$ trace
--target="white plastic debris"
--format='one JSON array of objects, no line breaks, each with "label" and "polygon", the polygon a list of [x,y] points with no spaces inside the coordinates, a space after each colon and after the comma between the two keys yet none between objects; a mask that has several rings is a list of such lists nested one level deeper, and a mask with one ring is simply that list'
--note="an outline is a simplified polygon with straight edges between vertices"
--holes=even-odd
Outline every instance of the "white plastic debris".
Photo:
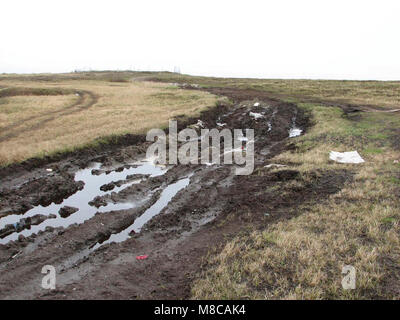
[{"label": "white plastic debris", "polygon": [[257,107],[261,104],[259,102],[255,102],[257,103],[253,103],[255,104],[252,106]]},{"label": "white plastic debris", "polygon": [[53,170],[51,168],[47,168],[46,171],[48,172],[52,172]]},{"label": "white plastic debris", "polygon": [[263,117],[263,114],[259,113],[257,113],[249,112],[249,116],[253,117],[254,119],[258,119]]},{"label": "white plastic debris", "polygon": [[292,137],[290,138],[300,136],[302,132],[302,129],[296,128],[291,128],[289,131],[289,137]]},{"label": "white plastic debris", "polygon": [[287,165],[277,164],[272,163],[272,164],[265,165],[264,168],[269,168],[276,167],[280,168],[278,167],[287,167]]},{"label": "white plastic debris", "polygon": [[193,126],[196,128],[204,128],[205,127],[204,122],[199,119],[197,122],[198,123]]},{"label": "white plastic debris", "polygon": [[330,153],[330,159],[336,162],[343,163],[352,163],[354,164],[363,163],[365,162],[362,158],[357,151],[345,152],[343,153],[332,151]]}]

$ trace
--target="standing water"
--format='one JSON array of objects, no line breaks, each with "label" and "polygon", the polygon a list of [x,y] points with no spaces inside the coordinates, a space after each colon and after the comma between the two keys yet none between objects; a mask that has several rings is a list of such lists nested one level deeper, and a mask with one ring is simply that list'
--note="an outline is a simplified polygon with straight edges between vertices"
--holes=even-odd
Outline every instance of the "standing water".
[{"label": "standing water", "polygon": [[150,220],[161,212],[178,192],[188,186],[190,181],[190,176],[189,176],[167,186],[162,192],[159,199],[140,216],[136,219],[132,225],[118,233],[111,235],[109,239],[102,243],[97,243],[92,249],[95,250],[101,246],[108,243],[114,242],[118,243],[123,241],[129,238],[129,234],[133,231],[136,233],[140,232],[141,228]]},{"label": "standing water", "polygon": [[[92,167],[77,171],[75,175],[75,181],[84,181],[84,188],[66,199],[60,204],[53,203],[46,207],[40,205],[33,208],[22,215],[9,215],[0,219],[0,229],[5,227],[8,224],[14,224],[14,226],[23,218],[31,217],[39,214],[47,216],[54,213],[57,217],[53,219],[48,219],[37,225],[33,225],[28,229],[23,230],[19,232],[16,231],[0,240],[0,243],[4,244],[12,240],[16,240],[20,234],[26,237],[45,229],[47,226],[56,227],[63,227],[65,228],[74,223],[82,223],[94,216],[96,212],[105,212],[128,209],[134,207],[138,203],[120,203],[116,204],[110,203],[104,207],[98,209],[87,204],[97,196],[103,196],[114,192],[118,192],[134,184],[141,183],[141,179],[130,181],[119,187],[115,187],[112,191],[101,191],[100,187],[104,184],[120,180],[125,180],[128,175],[137,174],[148,175],[151,177],[163,175],[168,169],[157,166],[150,162],[146,161],[132,167],[119,172],[115,171],[98,175],[92,175],[92,169],[100,169],[100,163],[95,163]],[[78,207],[78,211],[65,218],[61,217],[57,212],[64,206]]]}]

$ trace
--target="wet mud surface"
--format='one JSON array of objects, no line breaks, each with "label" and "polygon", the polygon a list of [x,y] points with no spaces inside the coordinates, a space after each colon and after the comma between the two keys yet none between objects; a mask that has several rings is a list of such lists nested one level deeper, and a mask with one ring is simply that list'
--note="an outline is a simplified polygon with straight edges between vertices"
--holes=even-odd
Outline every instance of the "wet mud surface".
[{"label": "wet mud surface", "polygon": [[[307,204],[339,191],[352,176],[348,171],[316,172],[314,176],[303,178],[293,165],[278,171],[265,167],[276,153],[293,148],[292,139],[306,131],[309,124],[308,120],[295,105],[270,99],[266,96],[256,96],[249,91],[214,89],[212,93],[227,96],[235,102],[233,106],[218,106],[201,114],[200,121],[205,128],[254,129],[255,167],[251,175],[243,176],[235,175],[235,165],[211,164],[169,165],[165,166],[157,165],[145,155],[149,143],[144,137],[130,136],[110,147],[76,152],[62,157],[28,162],[0,169],[0,299],[7,299],[178,299],[190,297],[191,284],[200,271],[206,255],[211,248],[223,246],[226,240],[249,227],[262,227],[277,220],[288,219],[298,214],[296,208],[301,204]],[[42,277],[41,270],[44,265],[52,265],[56,268],[57,282],[55,291],[41,288]],[[199,124],[198,119],[180,121],[178,129]],[[145,254],[147,259],[136,259]]]}]

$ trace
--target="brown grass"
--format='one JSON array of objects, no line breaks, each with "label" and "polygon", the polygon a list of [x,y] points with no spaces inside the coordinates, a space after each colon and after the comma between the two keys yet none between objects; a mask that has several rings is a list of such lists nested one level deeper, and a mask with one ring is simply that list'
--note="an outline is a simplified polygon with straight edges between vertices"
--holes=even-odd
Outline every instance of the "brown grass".
[{"label": "brown grass", "polygon": [[322,101],[328,103],[346,103],[358,105],[367,105],[379,108],[400,108],[400,81],[349,81],[327,80],[301,80],[247,79],[196,77],[167,73],[157,73],[147,78],[154,78],[168,82],[178,82],[197,83],[204,87],[228,87],[244,89],[250,89],[268,92],[270,96],[293,101],[294,102],[309,102]]},{"label": "brown grass", "polygon": [[[216,97],[203,92],[183,90],[160,83],[136,82],[77,80],[50,81],[44,82],[16,78],[1,81],[2,86],[8,87],[0,90],[0,166],[36,156],[42,156],[56,152],[69,150],[89,144],[96,138],[128,133],[141,134],[152,128],[166,127],[168,123],[168,119],[181,114],[197,116],[201,110],[216,104]],[[55,93],[68,93],[65,95],[59,95]]]},{"label": "brown grass", "polygon": [[[270,161],[276,163],[297,164],[295,168],[305,177],[316,170],[349,168],[355,172],[354,181],[346,185],[340,192],[329,197],[296,209],[298,215],[294,218],[272,224],[263,230],[254,230],[239,236],[228,242],[220,253],[210,254],[206,270],[195,283],[192,296],[197,299],[236,299],[240,298],[263,299],[343,299],[400,298],[398,266],[400,262],[400,204],[398,199],[400,190],[400,165],[394,162],[400,159],[400,150],[393,149],[385,134],[385,130],[400,125],[400,117],[378,114],[364,114],[358,122],[342,118],[340,110],[312,105],[304,105],[305,110],[312,112],[316,125],[304,136],[297,139],[298,151],[280,154]],[[347,165],[334,163],[328,160],[329,150],[346,151],[358,149],[367,162],[360,165]],[[341,285],[341,272],[344,265],[353,265],[356,270],[356,290],[344,290]],[[353,140],[355,132],[359,137]],[[370,143],[364,146],[365,139]]]}]

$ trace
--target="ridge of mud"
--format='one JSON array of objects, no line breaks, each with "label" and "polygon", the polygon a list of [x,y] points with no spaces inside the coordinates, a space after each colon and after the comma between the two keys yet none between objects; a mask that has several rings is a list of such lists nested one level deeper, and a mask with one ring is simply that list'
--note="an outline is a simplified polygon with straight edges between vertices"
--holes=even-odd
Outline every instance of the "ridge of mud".
[{"label": "ridge of mud", "polygon": [[19,214],[23,214],[34,206],[41,205],[46,206],[53,202],[58,203],[67,197],[82,189],[83,187],[83,182],[79,181],[74,181],[74,176],[66,172],[58,172],[54,174],[40,177],[26,182],[16,188],[12,188],[8,189],[3,187],[0,191],[1,200],[0,207],[0,218],[10,213]]}]

